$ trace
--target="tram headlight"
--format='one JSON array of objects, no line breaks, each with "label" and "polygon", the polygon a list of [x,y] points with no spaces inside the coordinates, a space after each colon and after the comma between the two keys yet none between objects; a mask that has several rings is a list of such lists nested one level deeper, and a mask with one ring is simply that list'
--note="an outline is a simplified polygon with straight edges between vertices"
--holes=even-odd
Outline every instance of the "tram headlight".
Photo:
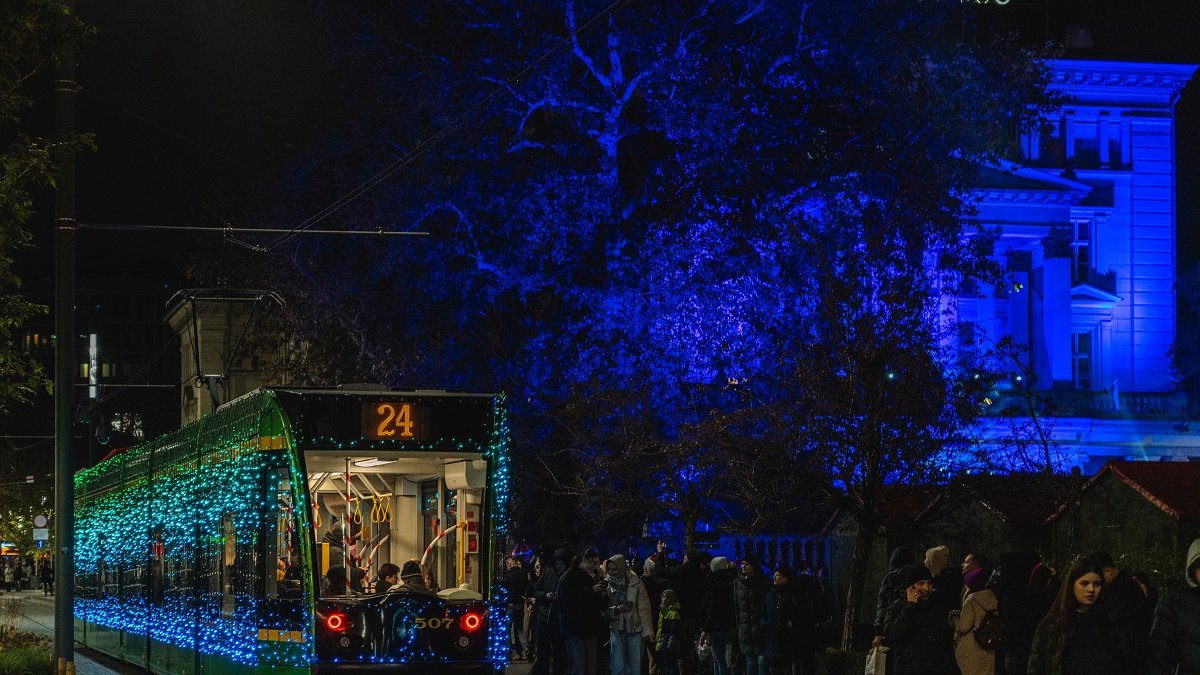
[{"label": "tram headlight", "polygon": [[461,629],[468,632],[473,632],[481,627],[483,622],[481,614],[474,612],[466,612],[460,616],[459,621]]}]

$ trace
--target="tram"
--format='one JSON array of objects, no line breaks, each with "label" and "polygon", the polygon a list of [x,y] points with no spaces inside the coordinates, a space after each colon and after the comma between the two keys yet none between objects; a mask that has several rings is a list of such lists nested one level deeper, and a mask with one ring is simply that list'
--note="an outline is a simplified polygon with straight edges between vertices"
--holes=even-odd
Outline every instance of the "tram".
[{"label": "tram", "polygon": [[[124,450],[75,475],[75,636],[83,645],[158,673],[503,672],[508,658],[506,600],[498,581],[508,485],[504,396],[423,391],[277,389],[258,389],[171,434]],[[443,588],[435,593],[410,591],[408,586],[371,583],[386,562],[399,566],[413,559],[422,562],[427,579]]]}]

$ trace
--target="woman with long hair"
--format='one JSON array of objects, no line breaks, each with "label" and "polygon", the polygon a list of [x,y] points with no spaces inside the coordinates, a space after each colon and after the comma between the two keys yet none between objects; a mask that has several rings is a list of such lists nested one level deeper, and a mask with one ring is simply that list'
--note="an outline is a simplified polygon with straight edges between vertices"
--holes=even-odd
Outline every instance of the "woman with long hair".
[{"label": "woman with long hair", "polygon": [[1103,569],[1087,558],[1082,558],[1071,567],[1047,615],[1038,625],[1033,642],[1027,671],[1028,675],[1125,675],[1130,673],[1127,635],[1119,629],[1115,612],[1105,598]]}]

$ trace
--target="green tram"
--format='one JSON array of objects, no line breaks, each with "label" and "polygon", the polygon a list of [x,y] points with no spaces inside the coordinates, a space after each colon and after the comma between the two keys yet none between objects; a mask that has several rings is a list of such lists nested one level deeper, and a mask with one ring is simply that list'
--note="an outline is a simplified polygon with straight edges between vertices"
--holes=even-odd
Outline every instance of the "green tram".
[{"label": "green tram", "polygon": [[[508,658],[506,600],[499,584],[497,542],[503,542],[508,480],[505,410],[503,396],[423,391],[306,390],[281,388],[252,391],[174,433],[125,450],[76,475],[75,635],[82,645],[160,673],[327,672],[501,673]],[[435,594],[372,581],[384,563],[402,564],[420,559],[429,579],[443,588]]]}]

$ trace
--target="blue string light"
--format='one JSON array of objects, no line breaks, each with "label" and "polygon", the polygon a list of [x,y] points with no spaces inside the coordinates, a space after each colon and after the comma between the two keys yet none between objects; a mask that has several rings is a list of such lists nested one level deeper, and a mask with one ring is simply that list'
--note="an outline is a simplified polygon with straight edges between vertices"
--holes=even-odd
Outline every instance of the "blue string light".
[{"label": "blue string light", "polygon": [[[357,439],[317,436],[296,439],[273,392],[264,391],[238,400],[172,434],[128,450],[76,475],[76,617],[86,628],[83,638],[90,644],[118,653],[117,631],[123,631],[128,659],[141,661],[145,646],[136,640],[146,637],[158,643],[240,664],[307,669],[316,660],[313,558],[309,536],[299,538],[303,597],[298,613],[271,609],[284,604],[261,598],[265,573],[274,573],[274,565],[258,559],[261,544],[275,541],[279,505],[273,480],[285,468],[292,477],[302,476],[297,450],[302,447],[342,447],[421,451],[450,447],[481,453],[493,467],[489,504],[495,532],[486,552],[496,562],[496,540],[505,541],[509,481],[507,453],[508,429],[503,395],[494,398],[491,436],[486,444],[465,442],[462,438],[442,438],[425,442]],[[489,574],[492,592],[487,605],[487,658],[497,670],[506,664],[508,624],[504,595],[495,575]],[[451,661],[449,655],[433,653],[415,644],[394,645],[390,655],[359,654],[355,660],[366,662]],[[291,503],[297,531],[312,532],[306,481],[292,479]],[[171,650],[151,646],[151,663],[170,668],[158,659],[170,658]],[[224,566],[226,551],[234,553],[234,565]],[[447,608],[447,616],[467,611],[465,607]],[[226,550],[226,529],[236,541]]]}]

